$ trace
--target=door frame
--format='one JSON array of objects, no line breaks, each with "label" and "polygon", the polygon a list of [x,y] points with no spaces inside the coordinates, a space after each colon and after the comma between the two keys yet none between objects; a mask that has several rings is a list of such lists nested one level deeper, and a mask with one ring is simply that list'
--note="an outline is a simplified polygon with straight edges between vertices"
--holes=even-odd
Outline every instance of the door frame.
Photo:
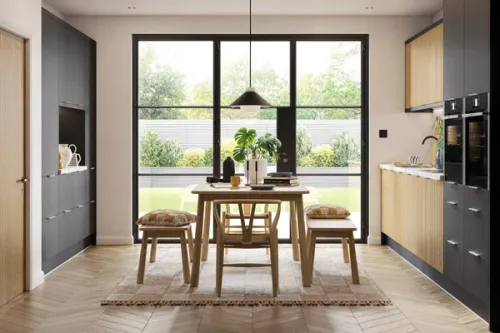
[{"label": "door frame", "polygon": [[[31,212],[31,181],[30,177],[31,173],[31,157],[30,148],[31,128],[30,124],[31,116],[31,65],[31,37],[25,37],[31,35],[19,32],[15,29],[0,25],[1,30],[24,40],[24,178],[29,180],[25,183],[24,194],[24,253],[23,257],[24,263],[24,292],[31,290],[32,281],[31,277],[32,273],[31,260]],[[16,298],[9,302],[17,301]],[[41,260],[41,252],[40,257]]]}]

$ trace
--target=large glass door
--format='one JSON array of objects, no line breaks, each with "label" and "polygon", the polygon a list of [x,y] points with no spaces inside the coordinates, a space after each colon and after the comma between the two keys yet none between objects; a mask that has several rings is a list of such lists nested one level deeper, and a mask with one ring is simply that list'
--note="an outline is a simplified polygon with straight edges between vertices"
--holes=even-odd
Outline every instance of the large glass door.
[{"label": "large glass door", "polygon": [[[241,127],[254,128],[259,136],[269,132],[283,141],[283,151],[289,155],[289,164],[270,163],[268,171],[293,171],[299,176],[300,182],[312,192],[304,198],[306,205],[325,203],[341,205],[351,211],[351,217],[358,226],[357,238],[365,242],[367,234],[367,165],[367,55],[364,51],[367,41],[367,36],[298,36],[262,35],[252,37],[252,86],[274,106],[248,113],[228,106],[248,87],[250,74],[250,60],[248,36],[232,35],[154,36],[134,36],[134,219],[153,209],[170,208],[196,212],[197,199],[190,191],[197,183],[204,182],[207,176],[219,176],[222,172],[222,161],[231,155],[235,146],[234,134]],[[290,241],[289,206],[284,204],[278,237],[283,241]],[[134,224],[134,236],[137,242],[141,237]],[[243,167],[237,163],[236,172],[242,176]]]}]

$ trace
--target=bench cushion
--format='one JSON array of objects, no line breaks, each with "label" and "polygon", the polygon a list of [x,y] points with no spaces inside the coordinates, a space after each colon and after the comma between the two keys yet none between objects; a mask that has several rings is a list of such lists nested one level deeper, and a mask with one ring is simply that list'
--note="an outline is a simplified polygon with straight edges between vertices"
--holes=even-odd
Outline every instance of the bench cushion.
[{"label": "bench cushion", "polygon": [[332,204],[316,204],[318,205],[313,205],[305,208],[305,213],[309,218],[314,219],[343,219],[347,218],[351,213],[344,207]]},{"label": "bench cushion", "polygon": [[159,209],[150,212],[139,218],[135,223],[139,225],[150,226],[179,226],[186,225],[196,222],[196,215],[184,211],[169,209]]}]

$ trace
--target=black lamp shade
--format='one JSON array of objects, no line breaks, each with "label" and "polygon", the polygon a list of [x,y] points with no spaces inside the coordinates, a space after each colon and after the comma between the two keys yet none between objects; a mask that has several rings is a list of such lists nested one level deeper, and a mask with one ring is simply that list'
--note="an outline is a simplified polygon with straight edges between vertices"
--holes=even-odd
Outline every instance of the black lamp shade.
[{"label": "black lamp shade", "polygon": [[271,106],[272,105],[268,102],[255,91],[255,89],[251,88],[247,88],[245,92],[243,94],[230,104],[231,107],[235,107],[235,108],[243,106],[259,106],[262,108],[267,108]]}]

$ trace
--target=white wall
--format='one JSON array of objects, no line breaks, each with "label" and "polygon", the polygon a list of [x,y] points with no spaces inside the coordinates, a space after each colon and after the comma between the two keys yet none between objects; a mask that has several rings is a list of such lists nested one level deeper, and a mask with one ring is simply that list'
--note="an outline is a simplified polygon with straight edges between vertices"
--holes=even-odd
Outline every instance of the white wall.
[{"label": "white wall", "polygon": [[52,6],[48,4],[44,1],[42,1],[42,7],[53,14],[59,18],[63,20],[65,19],[65,15],[61,12]]},{"label": "white wall", "polygon": [[30,40],[30,55],[29,68],[31,84],[29,88],[30,100],[30,131],[29,135],[30,155],[29,191],[30,213],[28,217],[28,232],[27,269],[26,284],[28,289],[32,289],[44,281],[44,275],[41,265],[41,0],[0,0],[0,28],[4,29]]},{"label": "white wall", "polygon": [[[67,17],[69,22],[97,41],[97,153],[98,165],[97,192],[100,202],[97,213],[97,240],[99,244],[132,244],[132,48],[132,33],[248,33],[247,17],[176,16],[172,17]],[[405,98],[405,40],[431,24],[432,17],[347,17],[321,16],[317,17],[283,16],[264,16],[253,18],[253,33],[331,33],[370,34],[370,148],[370,243],[380,243],[380,175],[379,164],[406,159],[408,155],[426,156],[426,160],[430,161],[430,146],[421,146],[422,137],[432,133],[433,114],[404,114]],[[388,139],[378,139],[378,129],[388,129]]]},{"label": "white wall", "polygon": [[436,12],[433,16],[433,22],[436,22],[443,18],[444,14],[443,9],[439,10],[441,11]]}]

